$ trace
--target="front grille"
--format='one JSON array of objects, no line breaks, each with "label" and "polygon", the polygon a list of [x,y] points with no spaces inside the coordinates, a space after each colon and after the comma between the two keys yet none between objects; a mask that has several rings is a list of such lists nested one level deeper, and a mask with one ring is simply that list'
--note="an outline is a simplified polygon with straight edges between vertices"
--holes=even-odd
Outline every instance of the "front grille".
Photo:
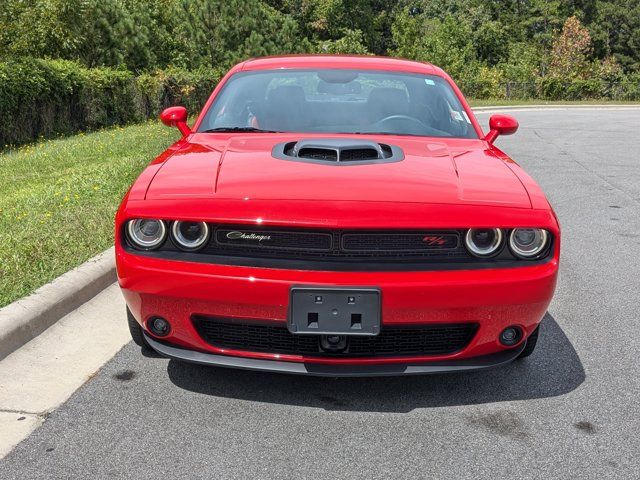
[{"label": "front grille", "polygon": [[376,260],[389,261],[447,259],[474,260],[462,244],[460,231],[455,230],[437,231],[398,231],[370,230],[358,231],[336,230],[319,231],[315,230],[290,230],[272,227],[262,228],[247,226],[212,226],[214,232],[209,243],[201,252],[212,255],[224,256],[270,258],[278,259],[359,261]]},{"label": "front grille", "polygon": [[216,228],[214,237],[213,248],[223,249],[227,248],[232,249],[250,249],[273,250],[282,249],[286,250],[307,251],[330,251],[332,247],[332,235],[327,233],[296,231],[268,230],[254,230],[243,228],[239,230],[231,228]]},{"label": "front grille", "polygon": [[423,232],[421,233],[348,233],[342,235],[342,250],[349,252],[427,252],[448,251],[457,249],[459,241],[459,234],[432,234]]},{"label": "front grille", "polygon": [[478,326],[474,323],[467,323],[436,325],[383,327],[380,334],[376,336],[352,336],[347,338],[347,349],[339,353],[331,353],[323,352],[320,347],[320,337],[313,335],[293,335],[284,325],[245,321],[239,321],[212,317],[194,316],[193,323],[200,336],[208,343],[216,347],[255,352],[312,356],[349,357],[407,356],[414,355],[441,355],[450,354],[465,348],[476,333]]}]

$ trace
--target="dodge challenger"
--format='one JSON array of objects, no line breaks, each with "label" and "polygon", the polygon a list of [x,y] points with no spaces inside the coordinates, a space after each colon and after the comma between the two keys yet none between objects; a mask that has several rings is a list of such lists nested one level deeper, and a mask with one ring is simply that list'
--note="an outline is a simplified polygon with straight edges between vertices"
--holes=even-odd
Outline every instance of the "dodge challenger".
[{"label": "dodge challenger", "polygon": [[149,164],[126,193],[116,217],[115,238],[118,280],[126,301],[129,327],[135,343],[170,358],[209,365],[274,372],[332,376],[400,375],[483,369],[529,356],[535,348],[542,319],[554,293],[560,254],[560,226],[540,186],[494,144],[498,136],[513,134],[519,125],[511,116],[492,115],[485,134],[458,87],[443,70],[430,64],[389,58],[341,56],[293,56],[252,59],[237,65],[221,80],[191,127],[184,107],[170,107],[161,113],[161,122],[179,129],[182,138]]}]

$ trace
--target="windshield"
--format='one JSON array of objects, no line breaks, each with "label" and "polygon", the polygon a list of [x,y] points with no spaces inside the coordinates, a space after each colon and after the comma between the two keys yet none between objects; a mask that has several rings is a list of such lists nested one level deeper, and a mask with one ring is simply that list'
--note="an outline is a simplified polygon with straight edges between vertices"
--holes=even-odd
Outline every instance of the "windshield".
[{"label": "windshield", "polygon": [[199,132],[224,131],[241,131],[310,132],[362,134],[371,133],[441,137],[477,138],[477,134],[457,97],[446,80],[437,76],[378,71],[331,69],[321,70],[279,70],[240,72],[229,79],[207,112],[199,128]]}]

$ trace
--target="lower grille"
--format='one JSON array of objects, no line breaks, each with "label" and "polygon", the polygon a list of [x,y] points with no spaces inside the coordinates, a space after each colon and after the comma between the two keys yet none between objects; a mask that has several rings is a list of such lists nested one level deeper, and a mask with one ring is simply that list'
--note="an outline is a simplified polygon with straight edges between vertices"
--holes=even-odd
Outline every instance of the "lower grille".
[{"label": "lower grille", "polygon": [[460,350],[467,346],[477,331],[479,325],[472,323],[393,327],[384,327],[378,336],[352,336],[347,338],[347,349],[341,353],[325,352],[320,349],[320,337],[313,335],[295,335],[290,333],[286,326],[200,316],[193,316],[193,323],[200,336],[208,343],[216,347],[255,352],[314,356],[343,357],[405,356],[414,355],[439,355],[450,354]]}]

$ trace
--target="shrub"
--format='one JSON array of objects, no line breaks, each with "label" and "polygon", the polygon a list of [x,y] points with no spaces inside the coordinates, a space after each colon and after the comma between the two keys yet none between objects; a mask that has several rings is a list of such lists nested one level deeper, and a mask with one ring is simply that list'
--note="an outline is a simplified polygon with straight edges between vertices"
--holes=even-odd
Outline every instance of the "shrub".
[{"label": "shrub", "polygon": [[17,60],[0,63],[0,114],[4,120],[0,124],[0,147],[25,143],[39,138],[140,121],[157,115],[164,108],[171,105],[184,105],[193,113],[200,109],[221,76],[221,72],[207,67],[189,71],[173,68],[136,77],[127,70],[102,67],[89,69],[73,61],[22,58]]}]

